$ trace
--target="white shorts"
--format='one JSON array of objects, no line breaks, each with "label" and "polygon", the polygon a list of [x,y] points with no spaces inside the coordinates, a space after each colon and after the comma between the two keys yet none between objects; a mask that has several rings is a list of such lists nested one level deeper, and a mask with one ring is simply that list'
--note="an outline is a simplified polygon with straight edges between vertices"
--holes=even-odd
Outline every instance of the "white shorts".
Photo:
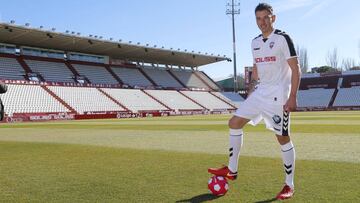
[{"label": "white shorts", "polygon": [[235,116],[245,118],[250,120],[250,124],[256,126],[263,118],[265,123],[266,128],[276,133],[276,135],[288,136],[290,133],[290,113],[283,111],[283,105],[278,103],[272,104],[269,102],[263,102],[267,101],[255,91],[241,104],[234,114]]}]

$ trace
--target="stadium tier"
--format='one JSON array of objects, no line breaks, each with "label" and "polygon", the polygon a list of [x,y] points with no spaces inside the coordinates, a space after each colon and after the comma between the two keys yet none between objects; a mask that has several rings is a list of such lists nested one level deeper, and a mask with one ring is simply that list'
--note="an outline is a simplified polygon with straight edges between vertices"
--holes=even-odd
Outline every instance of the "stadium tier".
[{"label": "stadium tier", "polygon": [[298,96],[298,107],[328,107],[329,104],[332,97],[334,93],[335,89],[331,89],[315,88],[316,89],[300,90],[299,89]]},{"label": "stadium tier", "polygon": [[123,107],[119,105],[103,94],[96,88],[80,87],[68,87],[52,86],[47,87],[60,98],[79,113],[82,114],[86,112],[98,112],[121,111],[127,111]]},{"label": "stadium tier", "polygon": [[200,110],[204,110],[206,108],[204,108],[195,102],[182,95],[182,94],[177,91],[173,90],[144,90],[155,98],[171,108],[177,111],[181,111],[192,110],[196,111]]},{"label": "stadium tier", "polygon": [[5,107],[6,114],[11,115],[15,113],[44,113],[65,112],[69,112],[71,111],[67,108],[56,99],[49,94],[42,86],[36,85],[15,85],[9,84],[7,93],[1,96]]},{"label": "stadium tier", "polygon": [[177,70],[171,70],[172,73],[184,84],[188,87],[197,88],[202,88],[206,89],[210,88],[191,71]]},{"label": "stadium tier", "polygon": [[36,72],[41,74],[46,81],[59,82],[74,82],[73,78],[73,74],[63,62],[51,62],[47,61],[29,60],[25,60],[25,62],[33,72]]},{"label": "stadium tier", "polygon": [[72,65],[81,76],[85,76],[91,83],[98,84],[117,84],[119,83],[111,74],[104,66],[87,65],[77,64],[72,64]]},{"label": "stadium tier", "polygon": [[25,72],[21,65],[18,62],[15,57],[13,58],[4,57],[0,57],[0,79],[11,79],[18,80],[22,80],[26,79],[24,78]]},{"label": "stadium tier", "polygon": [[140,86],[145,87],[152,86],[152,83],[137,69],[139,68],[127,68],[115,67],[111,67],[111,68],[116,75],[122,80],[124,84],[127,84],[131,86]]},{"label": "stadium tier", "polygon": [[234,103],[237,107],[244,101],[244,98],[239,95],[239,94],[232,92],[212,92],[212,93],[221,98],[230,103]]},{"label": "stadium tier", "polygon": [[170,87],[179,88],[183,88],[182,84],[179,83],[168,71],[164,70],[157,69],[151,68],[143,68],[144,72],[155,81],[157,85],[159,85],[163,87]]},{"label": "stadium tier", "polygon": [[131,111],[137,113],[135,112],[148,111],[164,111],[169,110],[167,107],[161,104],[142,91],[137,89],[118,89],[102,88],[106,93],[116,100],[121,103],[125,106]]},{"label": "stadium tier", "polygon": [[227,109],[236,109],[235,105],[233,104],[231,104],[212,94],[208,92],[192,91],[181,91],[182,94],[195,101],[200,105],[209,110],[214,111],[212,110]]},{"label": "stadium tier", "polygon": [[360,106],[360,86],[355,86],[357,87],[344,88],[340,88],[334,103],[333,106],[343,107],[350,106]]}]

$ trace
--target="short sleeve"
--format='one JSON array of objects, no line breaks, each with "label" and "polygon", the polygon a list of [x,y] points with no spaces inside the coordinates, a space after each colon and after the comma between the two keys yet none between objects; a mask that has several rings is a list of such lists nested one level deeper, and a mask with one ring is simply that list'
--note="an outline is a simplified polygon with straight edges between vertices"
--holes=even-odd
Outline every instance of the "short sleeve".
[{"label": "short sleeve", "polygon": [[297,54],[295,50],[294,44],[292,40],[289,35],[285,34],[281,35],[283,36],[282,50],[283,54],[285,57],[287,59],[295,57],[297,57]]}]

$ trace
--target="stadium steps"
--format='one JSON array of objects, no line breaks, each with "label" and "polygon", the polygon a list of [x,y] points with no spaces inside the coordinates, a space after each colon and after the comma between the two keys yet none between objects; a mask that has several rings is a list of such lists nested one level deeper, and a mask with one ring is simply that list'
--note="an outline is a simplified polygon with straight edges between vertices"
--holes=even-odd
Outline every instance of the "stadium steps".
[{"label": "stadium steps", "polygon": [[214,94],[210,91],[209,92],[210,94],[222,101],[235,109],[237,109],[237,107],[227,101],[220,97]]},{"label": "stadium steps", "polygon": [[172,71],[168,70],[166,70],[175,80],[185,88],[187,88],[187,86],[180,80],[178,80],[180,79],[175,76],[177,75],[174,75]]},{"label": "stadium steps", "polygon": [[131,112],[131,110],[130,110],[124,105],[112,97],[107,93],[101,89],[99,88],[96,89],[99,91],[115,103],[124,109],[128,112]]},{"label": "stadium steps", "polygon": [[138,69],[146,78],[147,79],[151,82],[153,86],[158,86],[152,78],[150,78],[150,77],[143,69],[139,67]]},{"label": "stadium steps", "polygon": [[337,96],[337,95],[339,91],[339,90],[340,89],[336,88],[332,96],[328,105],[328,107],[333,107],[333,105]]},{"label": "stadium steps", "polygon": [[168,106],[153,96],[144,90],[142,88],[141,91],[156,101],[165,107],[170,111],[174,111],[176,110],[172,109]]},{"label": "stadium steps", "polygon": [[124,84],[122,80],[118,77],[110,67],[110,65],[105,64],[105,68],[115,79],[119,84],[123,85]]},{"label": "stadium steps", "polygon": [[194,71],[193,73],[201,82],[207,86],[209,90],[210,90],[217,91],[211,87],[204,79],[199,76],[197,71]]},{"label": "stadium steps", "polygon": [[209,111],[211,109],[208,109],[196,101],[185,94],[180,91],[178,91],[179,93],[183,95],[183,96],[187,98],[198,105],[204,109]]},{"label": "stadium steps", "polygon": [[73,113],[78,113],[78,112],[63,100],[48,88],[47,86],[41,85],[41,89],[42,88],[47,92],[54,98],[58,101]]}]

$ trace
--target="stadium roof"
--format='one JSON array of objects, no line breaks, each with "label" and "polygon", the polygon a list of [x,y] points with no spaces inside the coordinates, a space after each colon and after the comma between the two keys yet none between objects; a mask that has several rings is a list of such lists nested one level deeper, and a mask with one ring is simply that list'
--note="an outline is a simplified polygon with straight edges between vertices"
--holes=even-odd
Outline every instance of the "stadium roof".
[{"label": "stadium roof", "polygon": [[174,65],[179,65],[191,67],[196,67],[213,63],[226,60],[229,61],[231,60],[225,56],[217,56],[202,54],[191,52],[184,52],[177,50],[172,50],[147,46],[142,46],[137,44],[125,43],[120,41],[106,40],[99,37],[88,37],[80,36],[80,33],[71,32],[67,31],[66,33],[55,32],[55,28],[50,31],[42,29],[34,28],[28,26],[22,26],[5,23],[0,23],[0,42],[20,46],[27,46],[48,49],[60,50],[70,52],[77,52],[98,55],[104,55],[114,59],[119,59],[133,61],[137,62],[154,63]]}]

